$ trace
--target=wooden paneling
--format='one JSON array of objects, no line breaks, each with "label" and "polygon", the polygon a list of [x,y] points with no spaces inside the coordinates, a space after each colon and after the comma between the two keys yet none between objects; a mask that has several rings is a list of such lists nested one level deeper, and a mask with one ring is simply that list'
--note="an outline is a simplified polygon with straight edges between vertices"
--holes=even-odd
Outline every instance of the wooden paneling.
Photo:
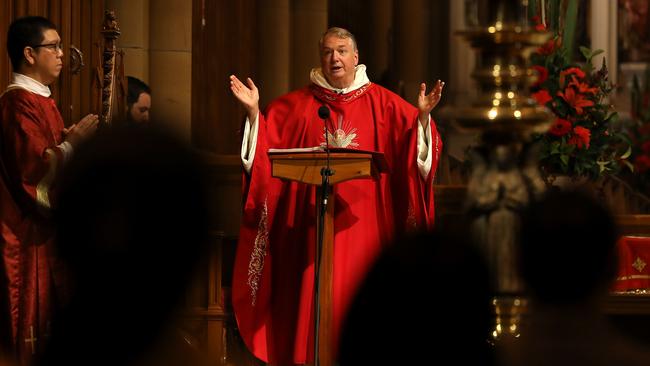
[{"label": "wooden paneling", "polygon": [[243,78],[250,76],[255,79],[255,42],[256,26],[254,0],[233,1],[223,0],[193,0],[192,61],[192,142],[195,147],[218,154],[237,155],[240,144],[240,127],[245,111],[230,93],[228,77],[231,73]]},{"label": "wooden paneling", "polygon": [[[65,47],[64,68],[58,81],[51,86],[53,97],[56,100],[66,125],[78,122],[85,115],[92,112],[92,76],[99,61],[94,44],[98,42],[103,18],[104,0],[1,0],[0,5],[0,42],[5,45],[9,24],[16,18],[28,15],[36,15],[48,17],[57,27]],[[69,68],[70,64],[70,48],[73,44],[83,53],[86,66],[79,75],[72,75]],[[4,90],[11,80],[11,66],[4,46],[0,58],[0,90]]]},{"label": "wooden paneling", "polygon": [[0,92],[5,89],[8,84],[9,84],[11,72],[11,66],[6,49],[7,30],[12,19],[13,9],[13,0],[0,0],[0,41],[3,46],[0,49],[2,50],[2,54],[0,54]]},{"label": "wooden paneling", "polygon": [[196,334],[211,364],[218,365],[232,364],[243,365],[255,364],[255,360],[246,349],[237,333],[230,303],[231,275],[239,224],[241,199],[240,129],[245,112],[230,92],[228,76],[234,74],[242,78],[250,77],[256,79],[255,65],[263,64],[263,60],[256,60],[256,38],[255,0],[230,1],[226,0],[193,0],[192,7],[192,127],[192,145],[204,153],[204,162],[210,174],[210,207],[214,208],[212,226],[215,242],[206,268],[201,271],[204,277],[197,282],[190,300],[186,324],[196,324]]}]

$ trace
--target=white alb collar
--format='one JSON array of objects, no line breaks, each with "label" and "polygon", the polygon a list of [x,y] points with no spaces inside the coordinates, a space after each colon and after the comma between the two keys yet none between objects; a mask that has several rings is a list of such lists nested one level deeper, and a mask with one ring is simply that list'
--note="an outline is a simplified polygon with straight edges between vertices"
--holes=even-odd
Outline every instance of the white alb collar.
[{"label": "white alb collar", "polygon": [[322,72],[322,68],[315,68],[311,70],[310,76],[311,82],[319,86],[340,94],[346,94],[353,91],[358,89],[370,82],[370,81],[366,73],[366,65],[360,64],[355,67],[355,78],[352,84],[347,88],[341,89],[331,86],[327,80]]},{"label": "white alb collar", "polygon": [[45,85],[34,79],[23,74],[13,72],[12,75],[12,80],[11,84],[7,86],[7,91],[18,88],[24,89],[29,91],[35,94],[40,95],[44,97],[51,97],[51,91],[48,86]]}]

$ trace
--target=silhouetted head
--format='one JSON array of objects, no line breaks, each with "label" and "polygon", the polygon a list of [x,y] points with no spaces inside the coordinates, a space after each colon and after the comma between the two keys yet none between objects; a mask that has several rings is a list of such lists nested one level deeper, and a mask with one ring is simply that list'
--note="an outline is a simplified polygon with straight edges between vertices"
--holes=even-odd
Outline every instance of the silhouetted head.
[{"label": "silhouetted head", "polygon": [[351,306],[342,332],[339,356],[340,365],[385,364],[403,365],[432,364],[436,360],[452,356],[455,364],[493,365],[491,349],[487,342],[492,312],[490,305],[491,293],[487,268],[482,256],[471,246],[465,242],[439,233],[428,233],[400,240],[382,254],[365,279]]},{"label": "silhouetted head", "polygon": [[51,344],[45,355],[45,364],[80,364],[90,359],[94,365],[110,365],[125,364],[142,355],[169,324],[171,316],[183,298],[185,290],[207,242],[208,224],[204,178],[199,165],[190,149],[169,135],[153,128],[122,127],[105,129],[76,149],[74,157],[64,171],[58,208],[54,214],[58,227],[57,246],[61,258],[68,266],[72,286],[69,304],[53,330]]},{"label": "silhouetted head", "polygon": [[552,304],[577,303],[591,298],[606,291],[616,272],[616,243],[618,236],[618,231],[614,221],[608,210],[592,198],[578,191],[554,191],[549,193],[540,200],[531,204],[523,214],[521,226],[521,271],[531,293],[538,302]]},{"label": "silhouetted head", "polygon": [[127,120],[137,124],[138,123],[145,123],[149,121],[151,105],[151,90],[149,86],[141,80],[131,76],[127,76],[128,83],[127,104]]}]

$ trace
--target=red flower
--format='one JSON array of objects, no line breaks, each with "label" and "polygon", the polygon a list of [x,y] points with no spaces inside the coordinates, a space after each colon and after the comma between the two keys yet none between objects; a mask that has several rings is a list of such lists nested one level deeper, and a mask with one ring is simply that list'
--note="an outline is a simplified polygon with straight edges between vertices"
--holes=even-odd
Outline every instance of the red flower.
[{"label": "red flower", "polygon": [[552,100],[552,98],[548,92],[547,90],[543,89],[539,91],[532,94],[532,96],[540,105],[544,105]]},{"label": "red flower", "polygon": [[538,86],[547,80],[549,74],[548,69],[542,66],[538,65],[535,65],[531,67],[538,72],[538,80],[532,85],[534,86]]},{"label": "red flower", "polygon": [[569,139],[567,143],[571,145],[575,145],[577,148],[581,148],[588,149],[590,141],[590,131],[586,128],[580,126],[576,126],[573,130],[574,135]]},{"label": "red flower", "polygon": [[582,77],[583,79],[586,75],[582,69],[576,67],[572,67],[565,70],[561,71],[560,75],[563,76],[572,74],[577,76],[582,79]]},{"label": "red flower", "polygon": [[535,29],[536,31],[540,31],[541,32],[546,30],[546,26],[543,24],[540,23],[535,25]]},{"label": "red flower", "polygon": [[650,170],[650,156],[646,155],[641,155],[636,158],[635,163],[635,170],[640,173],[643,173],[649,170]]},{"label": "red flower", "polygon": [[560,86],[564,87],[565,85],[565,81],[567,76],[570,75],[573,77],[574,75],[579,77],[581,79],[585,77],[585,74],[581,69],[574,67],[566,69],[560,72],[559,79]]},{"label": "red flower", "polygon": [[571,131],[572,123],[567,120],[559,118],[558,117],[550,128],[548,132],[549,133],[556,136],[560,137],[565,135],[569,132]]},{"label": "red flower", "polygon": [[575,109],[578,115],[582,115],[584,112],[583,108],[588,107],[594,106],[594,102],[590,100],[584,98],[584,95],[574,92],[576,91],[572,88],[569,87],[565,89],[564,93],[560,91],[557,95],[566,101],[571,107]]},{"label": "red flower", "polygon": [[595,87],[591,88],[590,89],[589,85],[583,82],[579,82],[575,76],[576,75],[571,76],[572,80],[568,86],[571,87],[575,87],[579,93],[580,93],[584,94],[589,93],[596,95],[599,89]]},{"label": "red flower", "polygon": [[561,43],[560,38],[556,38],[548,41],[543,45],[541,47],[537,49],[537,53],[541,55],[548,55],[552,54],[555,50],[555,49],[559,47]]}]

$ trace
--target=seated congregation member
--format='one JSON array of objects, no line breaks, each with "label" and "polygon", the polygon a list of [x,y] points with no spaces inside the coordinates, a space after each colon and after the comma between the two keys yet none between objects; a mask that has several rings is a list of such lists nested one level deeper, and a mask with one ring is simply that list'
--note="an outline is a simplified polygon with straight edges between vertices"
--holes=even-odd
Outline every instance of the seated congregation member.
[{"label": "seated congregation member", "polygon": [[47,341],[52,319],[62,300],[64,284],[63,272],[53,247],[54,228],[50,218],[50,211],[55,203],[54,191],[61,176],[61,169],[75,152],[79,144],[96,130],[98,119],[96,115],[88,115],[78,123],[66,128],[48,87],[57,80],[63,67],[63,46],[55,25],[46,18],[29,16],[12,21],[7,34],[7,48],[13,71],[11,83],[0,98],[0,347],[0,351],[10,355],[26,366]]},{"label": "seated congregation member", "polygon": [[521,272],[532,302],[519,340],[509,345],[504,355],[505,364],[514,366],[525,365],[583,365],[587,366],[606,365],[650,365],[650,354],[647,350],[620,334],[603,314],[603,304],[616,273],[617,261],[616,243],[618,238],[618,231],[614,220],[609,211],[592,197],[579,191],[552,191],[539,201],[531,204],[523,213],[521,225]]},{"label": "seated congregation member", "polygon": [[[230,90],[247,111],[241,155],[245,171],[245,201],[233,282],[233,305],[241,334],[249,349],[259,358],[267,362],[280,365],[309,363],[313,361],[313,320],[312,308],[316,219],[316,187],[272,178],[267,150],[271,148],[303,148],[328,145],[334,147],[376,151],[384,153],[391,171],[377,180],[364,179],[347,181],[336,185],[331,200],[335,201],[333,271],[333,332],[338,334],[343,316],[358,285],[382,248],[398,233],[432,227],[434,215],[433,180],[443,143],[429,114],[440,100],[444,83],[438,81],[431,93],[426,94],[426,85],[422,82],[416,107],[368,79],[365,65],[359,64],[359,54],[354,36],[343,28],[329,28],[319,41],[321,67],[311,70],[311,84],[276,99],[262,112],[259,107],[259,89],[249,77],[245,84],[234,75],[230,76]],[[330,116],[324,121],[319,118],[318,109],[324,106],[330,110]],[[323,123],[327,126],[329,138],[325,141]]]},{"label": "seated congregation member", "polygon": [[494,349],[487,341],[494,315],[490,303],[492,293],[486,263],[478,249],[458,237],[445,233],[435,232],[399,239],[399,243],[387,249],[368,273],[353,301],[342,331],[339,362],[341,366],[356,365],[495,365]]},{"label": "seated congregation member", "polygon": [[151,107],[151,90],[149,86],[141,80],[132,76],[128,76],[127,79],[128,86],[127,99],[127,121],[134,124],[145,123],[149,122],[149,115]]},{"label": "seated congregation member", "polygon": [[170,134],[162,132],[151,126],[125,126],[102,130],[88,143],[78,148],[79,154],[71,160],[61,184],[60,205],[54,214],[58,230],[56,246],[61,258],[67,265],[71,288],[68,304],[52,324],[50,344],[35,365],[154,365],[163,366],[202,365],[203,357],[180,336],[176,319],[199,261],[206,254],[208,235],[208,214],[203,172],[193,152]]}]

